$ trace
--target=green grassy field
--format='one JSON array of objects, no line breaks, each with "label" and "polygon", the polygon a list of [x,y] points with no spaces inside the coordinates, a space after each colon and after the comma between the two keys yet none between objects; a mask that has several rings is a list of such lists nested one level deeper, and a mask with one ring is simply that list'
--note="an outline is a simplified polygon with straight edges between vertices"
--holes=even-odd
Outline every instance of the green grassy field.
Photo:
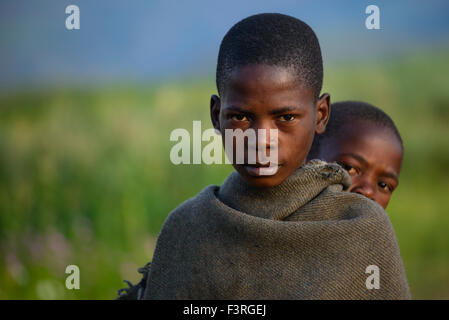
[{"label": "green grassy field", "polygon": [[[185,128],[191,131],[193,119],[209,124],[209,97],[215,91],[213,78],[202,81],[190,81],[143,86],[119,85],[104,89],[66,89],[4,93],[0,97],[0,299],[111,299],[116,297],[116,290],[124,286],[123,278],[135,282],[140,279],[136,269],[151,259],[157,235],[165,218],[172,209],[210,184],[220,184],[233,169],[228,165],[173,165],[169,160],[169,150],[175,143],[169,141],[169,133],[176,128]],[[336,66],[325,66],[325,90],[331,93],[333,100],[363,100],[378,106],[387,111],[395,121],[403,137],[405,148],[405,157],[399,185],[387,210],[395,228],[412,292],[414,298],[449,298],[449,79],[449,50],[436,54],[421,54],[369,64],[355,62]],[[65,267],[71,264],[80,266],[81,290],[65,290]]]}]

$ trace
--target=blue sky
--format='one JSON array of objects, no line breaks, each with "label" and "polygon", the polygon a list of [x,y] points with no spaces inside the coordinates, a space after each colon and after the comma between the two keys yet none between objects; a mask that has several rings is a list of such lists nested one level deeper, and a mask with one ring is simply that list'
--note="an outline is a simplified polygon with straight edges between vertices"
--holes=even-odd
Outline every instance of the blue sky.
[{"label": "blue sky", "polygon": [[[305,21],[316,31],[322,47],[325,63],[357,59],[371,60],[406,54],[423,48],[431,50],[449,43],[449,1],[438,0],[428,1],[399,0],[395,1],[366,1],[360,0],[328,1],[241,1],[229,0],[225,1],[203,0],[178,1],[132,0],[42,0],[36,1],[14,0],[1,0],[0,5],[0,39],[1,43],[0,60],[0,88],[7,89],[16,86],[57,85],[61,83],[94,84],[124,81],[155,81],[190,76],[213,75],[220,41],[225,33],[234,23],[252,14],[264,12],[279,12],[295,16]],[[65,8],[72,3],[80,7],[81,29],[69,31],[65,27]],[[381,30],[366,30],[365,25],[365,8],[371,4],[379,5]]]}]

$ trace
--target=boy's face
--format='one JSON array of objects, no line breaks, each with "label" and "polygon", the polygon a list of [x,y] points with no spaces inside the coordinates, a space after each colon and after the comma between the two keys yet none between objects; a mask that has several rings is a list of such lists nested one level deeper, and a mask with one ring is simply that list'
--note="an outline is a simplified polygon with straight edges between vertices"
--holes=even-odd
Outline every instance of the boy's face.
[{"label": "boy's face", "polygon": [[345,126],[339,133],[338,137],[332,138],[328,144],[327,142],[321,151],[321,157],[330,162],[337,162],[348,171],[352,179],[352,185],[348,191],[351,192],[359,193],[377,202],[385,209],[389,202],[392,193],[398,185],[398,179],[401,167],[403,152],[400,143],[397,138],[390,129],[380,128],[374,124],[362,121]]},{"label": "boy's face", "polygon": [[245,142],[245,160],[243,164],[237,164],[233,162],[233,166],[246,181],[255,186],[262,187],[271,187],[279,184],[304,163],[312,143],[314,134],[323,132],[328,121],[330,100],[329,95],[325,94],[316,102],[312,89],[304,88],[288,68],[258,64],[237,67],[231,74],[225,85],[223,96],[220,98],[214,95],[211,98],[211,116],[214,127],[220,131],[225,145],[225,129],[240,129],[244,131],[251,128],[257,133],[259,129],[266,129],[266,141],[270,141],[270,129],[277,129],[278,137],[277,146],[272,141],[266,145],[266,151],[269,156],[271,152],[278,152],[278,160],[276,164],[271,163],[270,166],[277,166],[277,171],[271,175],[260,169],[269,165],[261,165],[258,158],[256,164],[249,164],[247,154],[248,146]]}]

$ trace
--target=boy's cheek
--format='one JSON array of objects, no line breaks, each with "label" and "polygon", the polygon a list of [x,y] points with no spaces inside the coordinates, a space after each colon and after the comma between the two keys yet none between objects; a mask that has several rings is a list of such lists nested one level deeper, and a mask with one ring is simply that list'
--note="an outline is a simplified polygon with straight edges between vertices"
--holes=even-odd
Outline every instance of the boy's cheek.
[{"label": "boy's cheek", "polygon": [[381,195],[380,197],[376,198],[375,197],[375,201],[379,204],[385,209],[387,207],[391,197],[391,194],[387,194],[389,195]]},{"label": "boy's cheek", "polygon": [[289,160],[289,162],[297,163],[300,165],[303,163],[309,151],[313,141],[313,135],[306,135],[296,134],[296,136],[289,136],[287,140],[285,137],[279,137],[279,150],[280,154],[279,155],[281,159],[281,153],[283,158]]}]

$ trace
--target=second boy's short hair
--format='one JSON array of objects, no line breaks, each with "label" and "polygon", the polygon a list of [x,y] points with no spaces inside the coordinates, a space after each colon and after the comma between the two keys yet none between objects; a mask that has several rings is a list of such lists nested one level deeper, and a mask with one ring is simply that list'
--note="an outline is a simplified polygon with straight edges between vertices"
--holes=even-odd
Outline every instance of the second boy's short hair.
[{"label": "second boy's short hair", "polygon": [[229,30],[221,42],[218,58],[216,77],[216,82],[219,95],[223,94],[225,83],[234,68],[250,64],[264,64],[291,68],[303,85],[314,90],[314,94],[317,98],[322,88],[323,74],[323,65],[321,51],[318,40],[313,30],[305,23],[300,20],[290,16],[274,13],[265,13],[251,16],[240,21]]},{"label": "second boy's short hair", "polygon": [[311,159],[319,156],[319,148],[323,146],[334,138],[338,138],[340,133],[345,125],[351,125],[351,123],[363,121],[373,124],[380,128],[386,128],[395,136],[403,149],[403,142],[400,134],[393,120],[382,110],[368,103],[357,101],[344,101],[331,104],[331,114],[325,132],[320,135],[315,135],[314,141],[311,149],[309,153],[309,158]]}]

